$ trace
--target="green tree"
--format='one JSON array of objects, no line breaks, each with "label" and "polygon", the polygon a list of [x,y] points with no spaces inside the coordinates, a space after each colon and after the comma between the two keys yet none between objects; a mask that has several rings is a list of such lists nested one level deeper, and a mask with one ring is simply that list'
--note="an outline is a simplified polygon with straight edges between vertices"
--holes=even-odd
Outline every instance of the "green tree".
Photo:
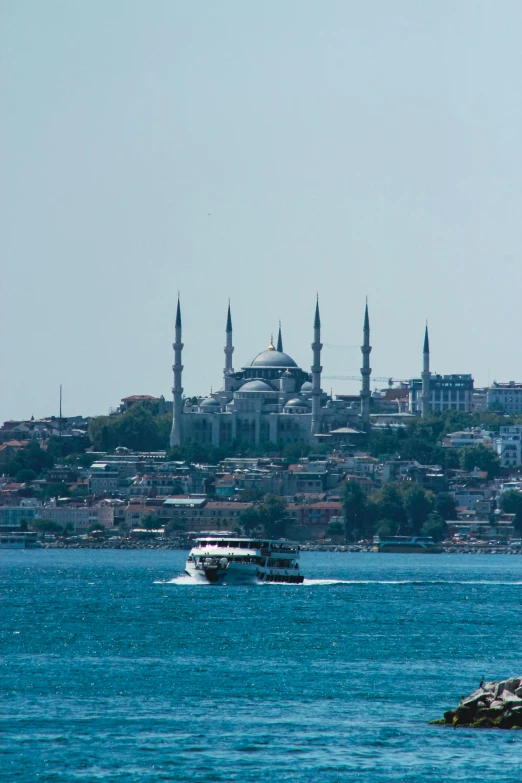
[{"label": "green tree", "polygon": [[64,482],[49,482],[42,485],[40,489],[40,494],[43,500],[48,500],[57,497],[67,497],[71,494],[68,485]]},{"label": "green tree", "polygon": [[404,484],[400,482],[388,482],[383,485],[380,491],[372,497],[376,506],[376,517],[382,519],[388,519],[394,522],[398,530],[407,523],[407,518],[403,502]]},{"label": "green tree", "polygon": [[354,480],[349,480],[345,482],[341,495],[345,525],[345,535],[347,541],[356,541],[362,534],[366,526],[365,521],[367,498],[359,482]]},{"label": "green tree", "polygon": [[172,495],[182,495],[183,493],[183,487],[182,482],[178,479],[174,479],[171,489],[171,490]]},{"label": "green tree", "polygon": [[442,541],[447,537],[448,531],[447,524],[443,517],[436,513],[430,513],[421,528],[421,534],[425,536],[431,536],[436,541]]},{"label": "green tree", "polygon": [[508,490],[501,493],[499,497],[499,508],[505,513],[514,514],[515,516],[513,522],[514,528],[519,535],[522,534],[522,492],[515,490]]},{"label": "green tree", "polygon": [[284,536],[286,528],[286,512],[287,508],[286,503],[283,498],[273,495],[267,495],[259,508],[262,522],[266,535],[273,538],[277,537]]},{"label": "green tree", "polygon": [[501,471],[500,459],[491,449],[487,448],[482,445],[468,447],[461,449],[461,467],[465,470],[472,471],[476,468],[487,473],[490,479],[500,475]]},{"label": "green tree", "polygon": [[397,524],[395,521],[388,519],[382,519],[377,522],[376,527],[376,532],[381,538],[385,538],[391,536],[395,536],[397,533]]},{"label": "green tree", "polygon": [[87,451],[80,455],[78,461],[80,466],[87,469],[91,467],[92,463],[98,459],[98,455],[94,453]]},{"label": "green tree", "polygon": [[423,488],[417,485],[408,488],[408,490],[405,494],[403,506],[407,517],[408,527],[412,533],[418,534],[426,521],[433,508],[433,503],[431,498]]},{"label": "green tree", "polygon": [[19,449],[13,458],[9,460],[6,466],[6,471],[8,475],[15,476],[23,469],[28,469],[33,471],[38,476],[54,465],[54,460],[51,454],[44,450],[37,441],[30,441],[26,447]]},{"label": "green tree", "polygon": [[32,481],[36,479],[37,475],[35,471],[28,468],[22,468],[16,475],[16,482],[21,483],[27,483]]},{"label": "green tree", "polygon": [[186,525],[187,521],[186,518],[182,518],[178,519],[174,519],[169,521],[165,527],[165,535],[170,536],[186,529]]},{"label": "green tree", "polygon": [[63,532],[63,527],[53,520],[49,519],[35,519],[31,524],[32,528],[37,531],[46,534],[59,534]]},{"label": "green tree", "polygon": [[159,521],[157,516],[152,514],[148,514],[142,518],[142,527],[148,530],[154,530],[158,529]]},{"label": "green tree", "polygon": [[515,490],[506,490],[500,494],[498,504],[503,513],[516,514],[522,505],[522,492]]},{"label": "green tree", "polygon": [[340,520],[333,520],[329,522],[327,529],[327,535],[332,536],[340,536],[344,535],[344,526]]},{"label": "green tree", "polygon": [[436,495],[434,503],[434,511],[447,521],[456,519],[456,502],[454,496],[451,494],[446,492],[442,492]]},{"label": "green tree", "polygon": [[239,516],[239,523],[248,535],[255,529],[262,524],[259,509],[253,506],[241,512]]}]

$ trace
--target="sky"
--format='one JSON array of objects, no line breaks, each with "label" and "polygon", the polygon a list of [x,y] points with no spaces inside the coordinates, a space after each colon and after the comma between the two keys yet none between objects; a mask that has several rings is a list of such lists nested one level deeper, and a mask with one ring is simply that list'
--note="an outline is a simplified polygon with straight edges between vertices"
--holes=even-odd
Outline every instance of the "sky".
[{"label": "sky", "polygon": [[[312,363],[313,316],[317,292],[321,309],[324,375],[358,374],[365,296],[370,309],[373,374],[404,379],[420,375],[424,325],[429,322],[432,370],[442,373],[472,373],[476,384],[522,379],[522,359],[519,352],[522,226],[522,47],[522,4],[517,0],[438,0],[429,4],[411,0],[262,0],[190,0],[2,0],[0,7],[0,136],[1,174],[0,234],[2,269],[0,421],[58,413],[59,385],[63,385],[63,415],[102,415],[128,394],[171,395],[175,306],[180,291],[183,320],[184,393],[203,394],[220,387],[224,363],[226,308],[231,298],[236,370],[266,347],[281,318],[285,350],[306,370]],[[360,384],[324,379],[323,388],[354,393]]]}]

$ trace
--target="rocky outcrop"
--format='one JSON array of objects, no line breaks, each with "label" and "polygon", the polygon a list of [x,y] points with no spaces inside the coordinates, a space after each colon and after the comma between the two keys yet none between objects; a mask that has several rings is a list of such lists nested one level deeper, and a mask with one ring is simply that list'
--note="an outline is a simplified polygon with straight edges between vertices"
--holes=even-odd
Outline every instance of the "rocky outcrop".
[{"label": "rocky outcrop", "polygon": [[430,723],[449,725],[455,727],[518,729],[522,728],[522,677],[515,677],[497,682],[493,681],[484,683],[475,691],[467,697],[463,697],[457,708],[444,713],[444,717]]}]

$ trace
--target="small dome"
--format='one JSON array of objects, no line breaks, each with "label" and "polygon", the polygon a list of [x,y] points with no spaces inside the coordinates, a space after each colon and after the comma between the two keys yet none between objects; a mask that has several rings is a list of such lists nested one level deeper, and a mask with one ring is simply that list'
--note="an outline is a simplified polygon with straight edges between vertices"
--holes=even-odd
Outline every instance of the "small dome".
[{"label": "small dome", "polygon": [[312,383],[308,381],[307,381],[302,384],[301,389],[300,388],[301,393],[307,393],[312,391]]},{"label": "small dome", "polygon": [[296,362],[289,356],[285,353],[272,349],[268,349],[258,354],[251,363],[251,367],[277,367],[282,368],[297,367]]},{"label": "small dome", "polygon": [[258,379],[253,380],[249,381],[242,386],[240,388],[238,391],[243,392],[273,392],[274,390],[267,383],[263,381]]},{"label": "small dome", "polygon": [[282,377],[288,378],[292,378],[293,377],[291,372],[287,369],[282,375]]},{"label": "small dome", "polygon": [[309,406],[308,402],[306,400],[298,398],[292,398],[285,403],[284,407],[303,407],[308,408]]},{"label": "small dome", "polygon": [[208,397],[201,401],[200,406],[201,407],[211,408],[220,407],[220,405],[218,401],[212,397]]}]

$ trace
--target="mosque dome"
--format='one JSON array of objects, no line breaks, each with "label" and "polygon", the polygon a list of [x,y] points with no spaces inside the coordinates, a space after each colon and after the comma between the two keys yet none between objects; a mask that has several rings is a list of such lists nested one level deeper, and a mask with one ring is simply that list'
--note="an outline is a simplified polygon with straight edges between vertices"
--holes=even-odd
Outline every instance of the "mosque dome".
[{"label": "mosque dome", "polygon": [[240,387],[239,392],[274,392],[273,388],[263,381],[259,379],[254,379],[249,381]]},{"label": "mosque dome", "polygon": [[309,402],[301,398],[296,398],[289,399],[284,405],[284,409],[305,408],[303,409],[309,410]]},{"label": "mosque dome", "polygon": [[301,393],[308,393],[312,392],[312,384],[310,381],[306,381],[302,384],[301,389],[300,388]]},{"label": "mosque dome", "polygon": [[263,351],[255,357],[250,366],[267,368],[272,367],[280,368],[297,367],[296,362],[287,354],[283,352],[275,350],[274,348],[270,348]]},{"label": "mosque dome", "polygon": [[215,408],[220,408],[220,404],[216,399],[212,397],[208,397],[201,401],[200,406],[202,408],[210,409]]}]

